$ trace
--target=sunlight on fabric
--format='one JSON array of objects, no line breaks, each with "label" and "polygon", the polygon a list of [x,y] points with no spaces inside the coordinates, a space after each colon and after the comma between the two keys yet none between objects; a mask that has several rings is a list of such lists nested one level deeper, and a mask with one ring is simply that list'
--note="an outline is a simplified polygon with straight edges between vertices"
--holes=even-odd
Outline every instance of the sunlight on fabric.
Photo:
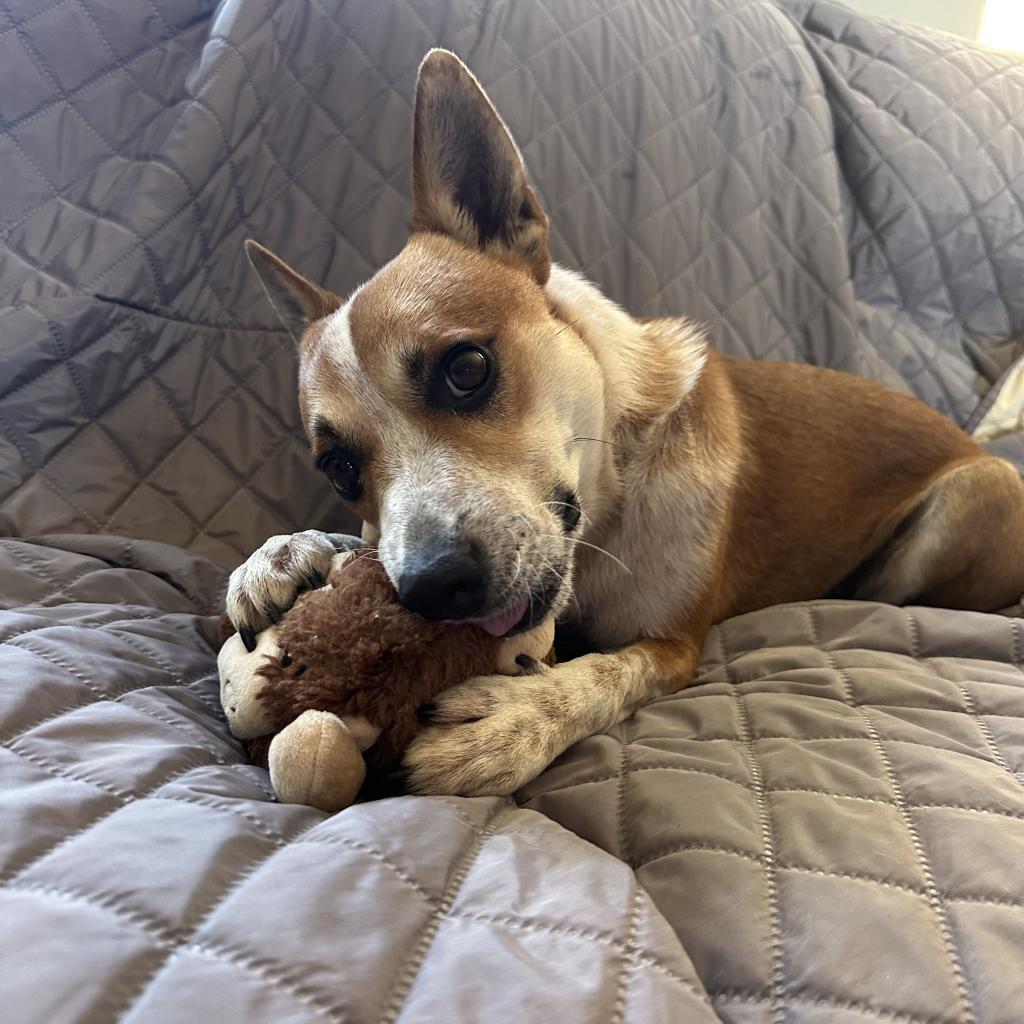
[{"label": "sunlight on fabric", "polygon": [[984,11],[978,41],[985,45],[1000,49],[1024,52],[1024,0],[987,0]]}]

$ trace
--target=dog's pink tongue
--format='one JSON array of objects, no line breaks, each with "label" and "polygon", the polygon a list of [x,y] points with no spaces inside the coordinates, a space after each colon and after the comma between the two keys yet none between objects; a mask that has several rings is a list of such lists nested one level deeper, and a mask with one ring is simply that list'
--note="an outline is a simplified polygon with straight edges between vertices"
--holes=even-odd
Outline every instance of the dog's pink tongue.
[{"label": "dog's pink tongue", "polygon": [[507,633],[521,620],[527,609],[528,602],[524,600],[511,606],[506,610],[487,619],[479,620],[476,624],[488,633],[497,637],[502,637]]}]

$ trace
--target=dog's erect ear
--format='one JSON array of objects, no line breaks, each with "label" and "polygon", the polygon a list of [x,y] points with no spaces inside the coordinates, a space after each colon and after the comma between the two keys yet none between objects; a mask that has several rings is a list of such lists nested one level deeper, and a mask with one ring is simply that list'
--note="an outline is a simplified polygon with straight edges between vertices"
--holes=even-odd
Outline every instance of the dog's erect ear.
[{"label": "dog's erect ear", "polygon": [[272,305],[294,340],[299,343],[306,328],[314,321],[328,315],[341,307],[342,301],[339,297],[315,285],[294,270],[278,257],[252,239],[245,241],[246,255],[255,270]]},{"label": "dog's erect ear", "polygon": [[467,244],[498,254],[522,258],[541,285],[548,279],[550,260],[547,247],[548,221],[527,180],[522,159],[509,132],[474,76],[456,56],[446,50],[431,50],[421,63],[416,91],[413,154],[413,230],[434,231],[448,234]]}]

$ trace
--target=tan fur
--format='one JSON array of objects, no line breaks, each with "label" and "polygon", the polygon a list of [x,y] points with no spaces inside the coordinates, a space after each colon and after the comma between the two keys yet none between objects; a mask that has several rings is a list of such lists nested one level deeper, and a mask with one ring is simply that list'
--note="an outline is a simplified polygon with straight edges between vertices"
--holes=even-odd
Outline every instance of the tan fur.
[{"label": "tan fur", "polygon": [[923,492],[912,496],[895,516],[898,524],[855,593],[894,603],[905,603],[912,598],[921,604],[984,611],[1011,606],[1019,601],[1024,570],[1024,484],[1015,468],[999,458],[970,458],[941,470]]},{"label": "tan fur", "polygon": [[945,418],[919,401],[859,378],[823,369],[785,364],[752,362],[718,357],[709,371],[723,374],[742,411],[735,428],[744,452],[730,511],[727,559],[715,609],[715,620],[766,605],[826,594],[879,546],[934,475],[958,460],[983,457],[979,447]]},{"label": "tan fur", "polygon": [[[819,597],[842,585],[859,595],[988,610],[1011,604],[1024,590],[1024,487],[1012,467],[988,456],[960,430],[921,402],[858,378],[811,367],[741,361],[718,355],[694,326],[681,319],[635,320],[581,277],[549,262],[544,242],[548,225],[528,188],[517,149],[477,83],[453,56],[436,50],[425,59],[418,88],[414,156],[414,231],[406,247],[347,303],[311,325],[302,344],[301,402],[314,448],[348,437],[366,448],[368,492],[357,507],[394,578],[422,520],[434,518],[452,531],[468,523],[486,538],[491,563],[512,592],[553,560],[561,567],[566,612],[605,653],[587,655],[515,680],[485,675],[439,696],[434,725],[419,734],[404,758],[415,788],[429,792],[508,793],[535,775],[574,740],[619,721],[645,701],[692,679],[709,625],[728,616],[778,602]],[[468,417],[430,411],[409,381],[409,361],[428,364],[461,338],[488,339],[502,366],[499,389],[488,408]],[[576,532],[566,536],[544,497],[557,482],[577,491],[584,516]],[[478,166],[486,189],[473,189],[465,168]]]},{"label": "tan fur", "polygon": [[[355,509],[368,522],[378,521],[377,494],[401,474],[409,449],[439,441],[458,451],[461,462],[485,466],[501,462],[521,467],[525,475],[543,470],[534,455],[551,445],[551,423],[531,421],[535,394],[530,367],[543,364],[550,355],[549,339],[566,326],[553,316],[542,291],[529,283],[522,271],[437,234],[414,234],[400,256],[386,266],[331,317],[315,321],[306,333],[300,353],[300,405],[314,455],[333,443],[315,434],[315,423],[326,420],[333,429],[333,437],[361,447],[369,454],[365,494]],[[416,358],[427,368],[454,342],[469,339],[487,340],[504,364],[498,391],[485,413],[469,420],[427,410],[407,379],[407,359]],[[394,429],[385,437],[376,429],[385,416]],[[587,351],[570,331],[582,357]]]}]

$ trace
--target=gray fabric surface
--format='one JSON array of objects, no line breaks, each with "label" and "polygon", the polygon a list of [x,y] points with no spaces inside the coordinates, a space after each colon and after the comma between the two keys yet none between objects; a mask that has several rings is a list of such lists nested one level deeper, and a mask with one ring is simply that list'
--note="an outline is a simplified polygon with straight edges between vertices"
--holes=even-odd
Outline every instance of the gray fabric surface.
[{"label": "gray fabric surface", "polygon": [[645,707],[611,733],[584,740],[520,795],[521,801],[629,863],[686,948],[720,1018],[729,1022],[1020,1021],[1024,1003],[1024,704],[1021,619],[845,602],[780,606],[731,620],[712,631],[696,686]]},{"label": "gray fabric surface", "polygon": [[219,575],[213,565],[157,545],[100,538],[60,538],[48,545],[0,541],[0,655],[0,777],[0,1005],[15,1024],[78,1022],[493,1021],[746,1022],[1017,1022],[1024,1002],[1024,692],[1020,619],[849,603],[782,606],[731,621],[711,634],[698,686],[650,705],[611,733],[582,741],[514,801],[406,797],[360,805],[334,817],[272,800],[264,772],[248,765],[218,712],[211,620],[190,587]]},{"label": "gray fabric surface", "polygon": [[344,293],[397,251],[406,233],[412,89],[418,61],[431,44],[451,46],[475,68],[517,137],[551,216],[555,258],[585,271],[636,314],[685,313],[707,323],[714,344],[731,353],[807,361],[858,372],[913,391],[963,423],[989,382],[983,354],[1024,331],[1024,67],[950,38],[857,19],[837,5],[744,0],[433,1],[356,5],[329,0],[303,2],[164,0],[126,6],[67,0],[41,4],[0,3],[0,92],[5,178],[0,207],[0,530],[16,536],[69,529],[158,539],[234,564],[271,534],[320,525],[343,529],[330,489],[311,472],[297,426],[293,355],[242,256],[242,240],[253,235],[312,277]]},{"label": "gray fabric surface", "polygon": [[0,540],[0,673],[6,684],[0,691],[0,821],[0,1005],[9,1024],[120,1021],[139,1022],[440,1021],[592,1020],[713,1022],[717,1019],[680,941],[627,867],[545,817],[501,799],[405,798],[358,806],[336,816],[273,801],[265,772],[249,765],[219,713],[212,622],[188,589],[215,569],[179,551],[164,579],[136,567],[162,565],[170,549],[148,543],[86,538],[84,556],[59,547]]},{"label": "gray fabric surface", "polygon": [[[142,4],[0,1],[0,304],[0,821],[0,1016],[16,1023],[528,1020],[945,1024],[1019,1021],[1024,1000],[1024,700],[1019,619],[832,603],[773,609],[727,623],[711,636],[700,685],[648,707],[611,734],[583,741],[513,802],[406,798],[360,806],[334,818],[273,802],[264,773],[248,765],[217,710],[212,623],[230,567],[272,533],[318,526],[345,529],[329,488],[311,472],[298,427],[292,351],[240,254],[243,237],[255,236],[314,278],[344,293],[399,248],[406,218],[411,99],[417,62],[431,44],[450,45],[474,66],[518,137],[553,220],[555,258],[584,270],[635,313],[684,312],[703,321],[722,350],[847,368],[914,392],[965,424],[1024,337],[1024,69],[949,38],[857,19],[836,4],[748,0],[432,0],[386,3],[154,0]],[[1024,439],[1009,437],[1000,449],[1024,457]]]}]

